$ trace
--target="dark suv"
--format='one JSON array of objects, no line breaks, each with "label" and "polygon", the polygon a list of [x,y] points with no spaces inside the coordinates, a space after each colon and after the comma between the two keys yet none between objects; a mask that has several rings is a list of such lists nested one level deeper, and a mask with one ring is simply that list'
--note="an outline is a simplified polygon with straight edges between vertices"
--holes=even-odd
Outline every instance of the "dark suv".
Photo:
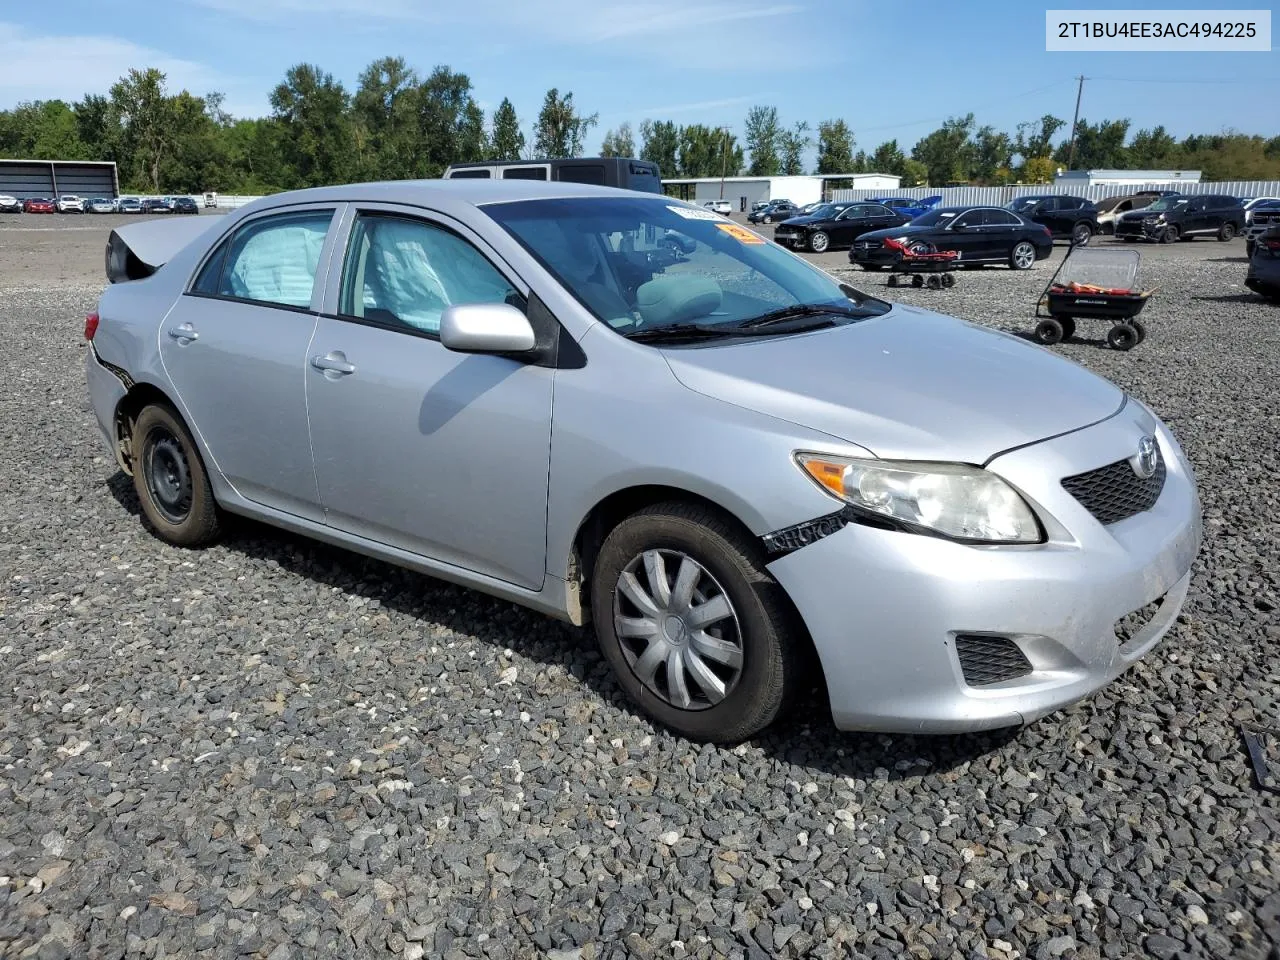
[{"label": "dark suv", "polygon": [[1100,232],[1097,218],[1098,210],[1094,203],[1084,198],[1062,195],[1026,196],[1016,198],[1006,208],[1032,221],[1048,228],[1055,239],[1069,239],[1077,245],[1086,245],[1092,236]]},{"label": "dark suv", "polygon": [[801,215],[801,208],[786,199],[773,201],[767,206],[749,214],[748,221],[754,223],[771,223],[775,221],[783,221]]},{"label": "dark suv", "polygon": [[1122,215],[1116,220],[1115,235],[1117,240],[1142,239],[1170,243],[1185,239],[1211,235],[1222,241],[1228,241],[1244,230],[1245,212],[1241,201],[1234,196],[1207,195],[1182,195],[1163,197],[1145,208]]}]

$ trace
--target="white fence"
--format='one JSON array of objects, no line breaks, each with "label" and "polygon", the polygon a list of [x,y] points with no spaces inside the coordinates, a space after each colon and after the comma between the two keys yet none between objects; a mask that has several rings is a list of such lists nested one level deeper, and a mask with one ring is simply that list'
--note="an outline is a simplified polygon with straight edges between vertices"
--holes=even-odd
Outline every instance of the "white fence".
[{"label": "white fence", "polygon": [[1131,195],[1143,190],[1165,190],[1176,189],[1183,194],[1223,194],[1241,197],[1280,196],[1280,181],[1232,181],[1170,184],[1156,183],[1141,185],[1109,185],[1075,186],[1063,184],[1024,185],[996,187],[949,187],[945,188],[915,187],[891,191],[872,189],[833,190],[831,198],[836,201],[856,201],[879,196],[904,196],[919,199],[940,194],[942,206],[984,205],[1004,206],[1019,196],[1034,195],[1072,195],[1095,201],[1118,195]]}]

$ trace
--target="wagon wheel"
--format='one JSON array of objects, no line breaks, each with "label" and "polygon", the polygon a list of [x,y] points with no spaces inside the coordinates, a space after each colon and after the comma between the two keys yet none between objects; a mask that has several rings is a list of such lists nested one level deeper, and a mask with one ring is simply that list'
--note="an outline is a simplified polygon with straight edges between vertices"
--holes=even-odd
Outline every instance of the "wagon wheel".
[{"label": "wagon wheel", "polygon": [[912,286],[918,288],[924,286],[924,280],[923,276],[916,274],[911,277]]},{"label": "wagon wheel", "polygon": [[1146,339],[1146,329],[1144,324],[1136,318],[1134,318],[1127,321],[1129,326],[1134,329],[1137,335],[1137,340],[1135,345],[1140,344]]},{"label": "wagon wheel", "polygon": [[1034,335],[1037,342],[1046,345],[1052,345],[1060,342],[1064,336],[1063,326],[1057,319],[1044,319],[1039,322],[1035,328]]},{"label": "wagon wheel", "polygon": [[889,277],[887,284],[890,287],[895,287],[895,288],[899,286],[898,280],[898,276],[895,274]]},{"label": "wagon wheel", "polygon": [[928,289],[942,289],[943,283],[940,275],[935,274],[928,277]]},{"label": "wagon wheel", "polygon": [[1062,327],[1063,331],[1063,339],[1069,339],[1074,336],[1076,328],[1076,321],[1073,317],[1059,315],[1054,317]]},{"label": "wagon wheel", "polygon": [[956,279],[953,273],[945,273],[942,277],[944,286],[949,288],[954,286],[956,283]]},{"label": "wagon wheel", "polygon": [[1108,344],[1114,349],[1122,351],[1128,351],[1138,343],[1138,331],[1132,326],[1123,322],[1115,325],[1108,331],[1107,338]]}]

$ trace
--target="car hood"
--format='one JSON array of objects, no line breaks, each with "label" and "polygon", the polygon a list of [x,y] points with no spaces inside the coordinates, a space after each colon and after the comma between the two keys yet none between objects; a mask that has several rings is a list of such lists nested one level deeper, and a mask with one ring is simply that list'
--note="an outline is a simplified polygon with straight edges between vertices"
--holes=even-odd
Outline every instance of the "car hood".
[{"label": "car hood", "polygon": [[940,232],[945,228],[941,225],[917,225],[907,222],[897,226],[871,231],[861,235],[860,241],[872,240],[929,234]]},{"label": "car hood", "polygon": [[865,448],[879,457],[981,463],[1008,449],[1076,430],[1114,415],[1125,402],[1120,388],[1054,353],[1011,336],[918,308],[898,305],[884,316],[800,335],[663,351],[676,378],[690,390],[816,430]]},{"label": "car hood", "polygon": [[780,222],[777,226],[808,226],[820,223],[828,222],[830,218],[820,217],[816,217],[812,215],[802,215],[789,218]]}]

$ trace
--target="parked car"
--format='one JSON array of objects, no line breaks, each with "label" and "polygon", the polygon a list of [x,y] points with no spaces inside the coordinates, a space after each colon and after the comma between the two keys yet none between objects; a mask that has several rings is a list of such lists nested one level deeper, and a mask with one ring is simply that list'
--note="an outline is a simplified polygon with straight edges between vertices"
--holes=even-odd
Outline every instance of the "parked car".
[{"label": "parked car", "polygon": [[808,216],[786,220],[775,228],[773,240],[785,246],[822,253],[830,249],[849,248],[857,238],[868,232],[901,225],[911,222],[908,217],[881,204],[867,203],[830,204]]},{"label": "parked car", "polygon": [[960,266],[1004,263],[1017,270],[1028,269],[1052,253],[1053,241],[1048,227],[1032,222],[1005,208],[956,206],[935,209],[919,216],[903,226],[864,233],[853,245],[849,254],[849,262],[869,270],[882,269],[896,262],[899,254],[884,246],[884,240],[891,239],[907,242],[909,247],[923,250],[958,251]]},{"label": "parked car", "polygon": [[173,212],[171,206],[166,202],[164,198],[146,198],[141,203],[141,212],[151,214],[165,214]]},{"label": "parked car", "polygon": [[116,204],[117,212],[124,214],[137,214],[143,212],[143,205],[140,199],[133,197],[119,198]]},{"label": "parked car", "polygon": [[753,213],[766,207],[769,205],[770,201],[764,200],[760,200],[752,203],[748,212]]},{"label": "parked car", "polygon": [[748,221],[752,223],[770,223],[787,219],[799,215],[801,208],[785,199],[771,202],[765,207],[748,215]]},{"label": "parked car", "polygon": [[86,208],[84,199],[75,195],[62,195],[57,200],[56,204],[58,213],[84,213]]},{"label": "parked car", "polygon": [[1257,240],[1270,229],[1280,225],[1280,200],[1274,200],[1258,205],[1251,211],[1252,217],[1244,232],[1246,247],[1246,256],[1252,257]]},{"label": "parked car", "polygon": [[728,200],[720,199],[715,199],[703,202],[702,206],[716,213],[727,216],[731,214],[733,209],[731,204]]},{"label": "parked car", "polygon": [[1087,245],[1092,236],[1099,232],[1097,209],[1093,203],[1087,199],[1065,195],[1019,196],[1005,207],[1029,220],[1047,227],[1055,239],[1067,239],[1079,246]]},{"label": "parked car", "polygon": [[[133,481],[146,523],[164,541],[189,548],[216,540],[226,512],[244,514],[593,627],[621,688],[658,722],[697,740],[737,742],[768,726],[813,678],[823,683],[838,728],[944,733],[1025,724],[1107,685],[1152,649],[1180,614],[1202,533],[1193,471],[1173,435],[1148,407],[1074,362],[1000,332],[868,296],[750,232],[667,198],[586,186],[441,180],[328,187],[264,197],[224,217],[142,222],[115,228],[108,241],[108,287],[85,324],[88,394],[107,449]],[[671,273],[651,255],[656,238],[674,230],[695,240],[695,251]],[[811,649],[822,672],[805,672]]]},{"label": "parked car", "polygon": [[1137,194],[1108,197],[1095,203],[1097,220],[1099,234],[1113,235],[1115,231],[1115,220],[1120,216],[1131,211],[1143,209],[1149,206],[1158,199],[1158,194],[1150,191]]},{"label": "parked car", "polygon": [[1198,236],[1212,235],[1223,241],[1228,241],[1244,229],[1244,210],[1238,198],[1222,195],[1200,195],[1177,195],[1163,197],[1144,209],[1124,214],[1116,220],[1116,240],[1143,239],[1168,243],[1192,239]]},{"label": "parked car", "polygon": [[22,212],[23,204],[18,198],[8,195],[0,195],[0,213],[18,213]]},{"label": "parked car", "polygon": [[1266,232],[1257,238],[1250,253],[1248,270],[1244,285],[1272,301],[1280,301],[1280,221],[1268,228]]},{"label": "parked car", "polygon": [[936,207],[942,200],[941,194],[917,200],[912,198],[895,197],[870,198],[864,202],[880,203],[912,219]]},{"label": "parked car", "polygon": [[103,198],[94,198],[86,201],[86,208],[88,212],[96,214],[108,214],[116,212],[116,205],[114,200]]},{"label": "parked car", "polygon": [[183,214],[199,214],[200,210],[199,206],[193,198],[188,196],[174,197],[171,209],[174,213]]},{"label": "parked car", "polygon": [[1246,229],[1252,222],[1253,214],[1256,208],[1267,206],[1273,203],[1280,202],[1280,197],[1259,197],[1255,198],[1240,198],[1244,211]]},{"label": "parked car", "polygon": [[23,201],[23,212],[35,214],[54,214],[57,210],[57,206],[54,200],[46,198],[28,198]]}]

